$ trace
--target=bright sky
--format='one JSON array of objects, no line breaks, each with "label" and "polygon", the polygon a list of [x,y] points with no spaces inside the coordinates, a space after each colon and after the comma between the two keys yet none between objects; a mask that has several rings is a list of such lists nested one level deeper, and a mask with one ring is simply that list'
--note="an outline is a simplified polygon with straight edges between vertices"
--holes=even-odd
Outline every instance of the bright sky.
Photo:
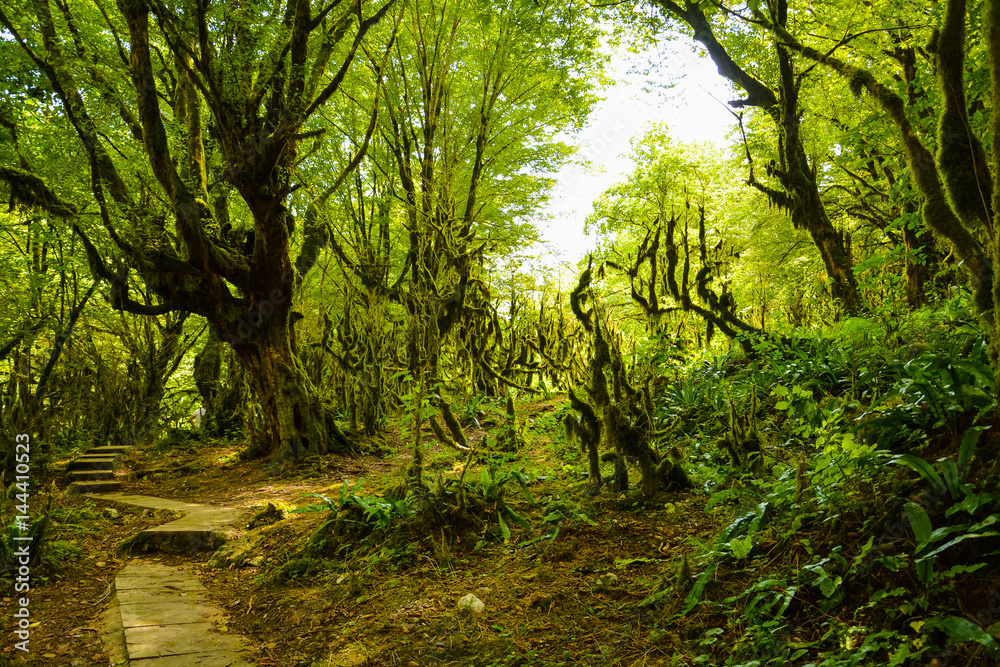
[{"label": "bright sky", "polygon": [[[721,141],[736,124],[734,118],[720,102],[733,98],[733,94],[710,60],[693,54],[687,41],[660,43],[644,53],[615,55],[610,65],[610,78],[618,83],[600,94],[604,98],[590,115],[588,124],[574,141],[580,148],[578,161],[567,165],[556,174],[557,182],[547,207],[543,209],[539,224],[545,244],[542,252],[552,255],[553,262],[575,270],[575,263],[593,247],[596,238],[583,234],[585,218],[592,212],[592,204],[606,189],[625,178],[636,166],[629,157],[632,139],[641,136],[654,123],[665,121],[673,138],[688,141]],[[656,90],[646,88],[647,77],[632,71],[635,66],[646,68],[650,62],[659,63]],[[582,165],[580,160],[590,160],[592,167]]]}]

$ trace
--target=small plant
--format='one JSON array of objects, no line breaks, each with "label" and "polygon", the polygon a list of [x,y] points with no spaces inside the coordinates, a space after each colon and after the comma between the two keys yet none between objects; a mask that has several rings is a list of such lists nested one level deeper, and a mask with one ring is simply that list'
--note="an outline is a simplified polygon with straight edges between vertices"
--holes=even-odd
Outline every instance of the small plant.
[{"label": "small plant", "polygon": [[552,532],[547,535],[549,540],[553,541],[558,537],[561,527],[570,523],[577,522],[582,522],[596,527],[597,522],[589,518],[577,505],[556,500],[552,500],[546,506],[542,520],[544,523],[552,525]]},{"label": "small plant", "polygon": [[924,460],[911,454],[898,455],[894,460],[904,464],[916,471],[939,494],[947,493],[954,500],[958,500],[963,494],[967,497],[971,495],[972,487],[966,483],[969,472],[969,464],[980,436],[985,429],[981,428],[970,428],[963,437],[959,449],[957,462],[949,457],[938,459],[939,466],[937,470]]},{"label": "small plant", "polygon": [[324,511],[338,512],[347,508],[352,505],[356,505],[363,513],[362,523],[371,526],[376,530],[384,532],[391,526],[396,517],[406,517],[411,515],[411,511],[403,500],[397,500],[375,496],[362,496],[357,493],[365,482],[364,478],[360,478],[357,483],[352,486],[349,481],[342,484],[339,490],[339,495],[336,502],[321,494],[310,493],[306,495],[323,499],[322,503],[312,505],[292,510],[291,513],[298,513]]},{"label": "small plant", "polygon": [[376,496],[364,497],[355,495],[350,499],[363,510],[365,523],[373,525],[376,530],[383,532],[389,529],[396,517],[406,517],[411,515],[411,511],[403,500],[395,500]]},{"label": "small plant", "polygon": [[530,503],[534,504],[534,499],[527,485],[529,478],[525,473],[510,470],[501,472],[493,462],[488,467],[482,468],[478,489],[485,500],[499,506],[498,521],[504,540],[509,540],[511,536],[510,529],[504,519],[504,514],[522,528],[529,528],[527,521],[511,508],[503,499],[505,485],[512,480],[517,481],[526,500]]},{"label": "small plant", "polygon": [[359,478],[358,482],[352,487],[350,481],[346,481],[339,487],[339,496],[336,503],[326,496],[321,494],[313,493],[306,494],[302,497],[318,497],[324,502],[290,510],[294,514],[299,513],[325,511],[337,511],[345,507],[348,502],[352,500],[365,482],[365,478]]}]

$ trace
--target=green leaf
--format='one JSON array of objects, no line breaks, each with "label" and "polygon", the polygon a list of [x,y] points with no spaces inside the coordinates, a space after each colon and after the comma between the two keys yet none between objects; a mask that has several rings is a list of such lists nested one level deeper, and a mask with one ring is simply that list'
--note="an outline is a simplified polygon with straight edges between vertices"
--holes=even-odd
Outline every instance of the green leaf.
[{"label": "green leaf", "polygon": [[943,580],[948,579],[960,574],[972,573],[986,566],[986,563],[982,562],[972,565],[955,565],[942,573],[940,578]]},{"label": "green leaf", "polygon": [[917,540],[918,550],[929,542],[932,530],[932,526],[929,518],[925,510],[915,503],[908,503],[904,509],[906,513]]},{"label": "green leaf", "polygon": [[993,513],[981,521],[973,525],[969,528],[970,532],[974,532],[997,523],[1000,519],[1000,514]]},{"label": "green leaf", "polygon": [[750,553],[753,547],[752,537],[748,535],[742,538],[736,538],[730,541],[729,544],[730,548],[737,559],[741,560],[747,557]]},{"label": "green leaf", "polygon": [[822,594],[827,598],[831,597],[836,591],[843,579],[839,576],[834,576],[832,577],[824,577],[819,583],[819,587]]},{"label": "green leaf", "polygon": [[521,527],[526,529],[530,527],[527,521],[523,518],[511,508],[503,500],[496,500],[499,504],[506,512],[511,519]]},{"label": "green leaf", "polygon": [[968,429],[964,435],[959,449],[958,460],[958,465],[961,470],[962,477],[962,481],[966,480],[968,473],[968,464],[972,457],[973,453],[983,429],[979,427]]},{"label": "green leaf", "polygon": [[853,561],[852,568],[853,569],[859,566],[867,557],[868,552],[871,550],[874,542],[874,536],[870,536],[866,543],[862,547],[860,551]]},{"label": "green leaf", "polygon": [[955,360],[952,362],[955,367],[968,373],[974,377],[983,385],[990,388],[994,383],[993,374],[989,367],[975,361]]},{"label": "green leaf", "polygon": [[686,615],[697,605],[700,600],[705,587],[714,575],[717,567],[714,563],[700,575],[688,595],[685,602],[685,606],[681,615]]},{"label": "green leaf", "polygon": [[895,460],[903,463],[910,467],[920,474],[922,478],[933,486],[939,493],[943,493],[947,490],[943,482],[937,472],[932,468],[930,464],[920,458],[910,454],[905,454],[896,458]]},{"label": "green leaf", "polygon": [[308,513],[315,512],[326,511],[330,511],[331,507],[327,505],[322,505],[318,504],[304,507],[296,508],[289,511],[290,514]]},{"label": "green leaf", "polygon": [[674,592],[673,589],[669,587],[665,589],[654,593],[643,600],[636,606],[639,608],[647,607],[658,604],[670,598]]},{"label": "green leaf", "polygon": [[966,523],[964,524],[960,524],[942,527],[934,530],[927,541],[929,543],[934,543],[939,541],[948,535],[959,532],[970,532],[971,525]]},{"label": "green leaf", "polygon": [[790,586],[785,591],[782,603],[776,614],[776,617],[781,617],[787,609],[790,604],[793,600],[798,589],[798,586]]},{"label": "green leaf", "polygon": [[950,517],[961,510],[971,515],[980,507],[996,501],[999,498],[994,494],[975,494],[969,485],[962,485],[961,488],[965,495],[964,499],[954,504],[946,511],[945,516]]},{"label": "green leaf", "polygon": [[949,493],[953,499],[957,499],[959,495],[959,472],[957,464],[950,458],[944,458],[939,460],[941,469],[940,475]]},{"label": "green leaf", "polygon": [[525,498],[530,504],[534,504],[535,502],[530,490],[527,485],[528,476],[526,474],[519,472],[513,472],[512,475],[517,480]]},{"label": "green leaf", "polygon": [[506,523],[503,518],[502,513],[498,512],[498,518],[501,531],[503,537],[505,542],[511,540],[511,533],[510,529]]},{"label": "green leaf", "polygon": [[637,558],[616,558],[614,562],[616,569],[625,569],[630,565],[636,563],[656,563],[658,559],[643,557]]}]

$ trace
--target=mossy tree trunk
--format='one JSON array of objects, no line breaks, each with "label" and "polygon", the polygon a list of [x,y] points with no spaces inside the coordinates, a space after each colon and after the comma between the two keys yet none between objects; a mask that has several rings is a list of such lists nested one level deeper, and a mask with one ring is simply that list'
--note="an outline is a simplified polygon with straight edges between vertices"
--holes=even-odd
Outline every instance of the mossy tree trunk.
[{"label": "mossy tree trunk", "polygon": [[298,459],[308,455],[330,453],[351,454],[359,452],[357,447],[337,425],[333,409],[313,386],[292,347],[288,318],[273,317],[264,319],[254,335],[233,346],[245,368],[262,410],[264,432],[250,454],[267,454],[274,460],[282,461]]},{"label": "mossy tree trunk", "polygon": [[[732,339],[742,335],[741,345],[748,354],[752,351],[753,340],[765,336],[765,332],[740,318],[736,313],[735,299],[724,285],[721,295],[711,286],[721,269],[731,258],[732,253],[722,242],[713,250],[709,251],[706,239],[705,207],[698,206],[698,246],[696,251],[690,247],[688,240],[689,217],[679,218],[672,213],[669,217],[661,218],[647,231],[644,239],[639,245],[633,262],[628,267],[608,260],[607,265],[623,272],[629,278],[632,300],[640,306],[647,318],[647,327],[650,333],[657,333],[664,324],[664,318],[674,313],[694,313],[707,324],[707,343],[717,330]],[[682,243],[676,240],[679,223],[683,223]],[[692,269],[692,256],[697,263],[694,280],[689,279]]]},{"label": "mossy tree trunk", "polygon": [[[570,298],[571,308],[585,329],[592,334],[592,351],[587,400],[582,399],[575,391],[570,391],[571,407],[581,414],[579,421],[571,417],[565,423],[568,434],[577,437],[588,456],[590,489],[595,493],[604,483],[599,469],[602,458],[613,461],[615,469],[610,485],[617,492],[625,492],[629,486],[626,459],[634,459],[639,465],[642,477],[640,484],[643,495],[650,498],[665,488],[688,488],[691,484],[679,463],[657,452],[651,444],[653,426],[651,397],[646,393],[650,388],[636,390],[628,380],[620,352],[612,342],[607,323],[600,316],[591,288],[592,266],[588,264]],[[602,444],[611,451],[601,458],[598,448]],[[588,310],[587,301],[593,303]]]},{"label": "mossy tree trunk", "polygon": [[144,380],[141,395],[136,402],[136,408],[130,428],[122,435],[123,444],[135,445],[154,440],[159,433],[161,407],[167,383],[180,364],[186,350],[181,344],[184,324],[188,317],[186,313],[172,313],[165,316],[163,323],[148,321],[141,323],[140,330],[145,330],[145,345],[135,352],[147,356],[142,365]]},{"label": "mossy tree trunk", "polygon": [[195,355],[192,371],[193,378],[201,399],[201,406],[205,411],[205,418],[209,424],[216,424],[219,417],[218,400],[223,390],[221,379],[224,348],[224,343],[213,331],[209,331],[202,349]]},{"label": "mossy tree trunk", "polygon": [[[992,179],[1000,180],[1000,125],[1000,111],[995,104],[1000,98],[1000,0],[986,0],[983,10],[983,26],[986,39],[986,46],[991,79],[991,90],[994,106],[991,121],[993,137],[991,146],[994,168]],[[994,326],[992,340],[994,368],[997,369],[996,360],[1000,359],[1000,331],[997,331],[1000,318],[995,317],[991,320]],[[991,289],[992,305],[1000,304],[1000,271],[993,271]],[[1000,267],[1000,234],[994,234],[991,254],[993,267]],[[992,202],[993,211],[1000,211],[1000,182],[992,182]],[[1000,381],[996,386],[996,395],[1000,400]]]}]

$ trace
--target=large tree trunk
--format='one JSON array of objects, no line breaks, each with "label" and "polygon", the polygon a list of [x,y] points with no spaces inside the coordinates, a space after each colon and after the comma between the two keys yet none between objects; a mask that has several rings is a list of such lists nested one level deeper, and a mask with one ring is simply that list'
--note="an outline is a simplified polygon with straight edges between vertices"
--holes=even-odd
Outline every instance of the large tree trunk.
[{"label": "large tree trunk", "polygon": [[252,336],[234,347],[249,376],[263,413],[264,427],[259,440],[253,443],[249,452],[251,456],[266,455],[273,461],[297,460],[305,456],[331,453],[348,454],[358,453],[358,449],[335,422],[333,408],[322,399],[309,379],[292,345],[289,311],[287,307],[274,311],[270,317],[262,316]]},{"label": "large tree trunk", "polygon": [[[906,250],[905,271],[907,300],[910,306],[915,309],[927,304],[926,284],[933,279],[928,264],[934,252],[933,241],[927,229],[915,230],[908,222],[903,225],[903,237]],[[923,247],[923,261],[915,260],[914,254]],[[908,214],[914,212],[911,207],[907,207]]]},{"label": "large tree trunk", "polygon": [[[898,128],[902,147],[906,153],[909,171],[916,190],[923,196],[922,215],[925,225],[935,234],[949,242],[969,278],[976,305],[987,326],[992,330],[995,298],[992,289],[994,282],[993,257],[967,226],[949,203],[949,197],[956,202],[956,193],[947,193],[942,181],[963,182],[958,178],[943,179],[932,154],[924,145],[909,119],[904,101],[895,91],[876,80],[872,73],[853,64],[803,44],[782,25],[776,24],[770,26],[784,46],[811,60],[827,65],[850,81],[853,89],[866,90]],[[996,29],[991,22],[992,4],[988,4],[984,17],[987,33],[988,54],[993,58],[1000,58],[993,53],[992,41]],[[944,82],[942,89],[945,95],[957,95],[963,87],[960,82]],[[963,108],[963,104],[951,100],[952,110]],[[979,179],[966,177],[966,185],[975,185]],[[991,72],[997,77],[996,64],[991,60]],[[951,70],[956,76],[962,69],[958,67]],[[953,8],[949,8],[948,14],[954,21]],[[945,52],[953,57],[953,48]],[[981,196],[977,187],[974,195]],[[966,135],[964,128],[959,134]]]},{"label": "large tree trunk", "polygon": [[794,142],[793,146],[786,145],[786,160],[789,172],[781,179],[784,186],[790,193],[794,202],[789,212],[795,227],[804,227],[809,233],[823,261],[826,273],[831,282],[831,297],[840,301],[846,313],[857,314],[860,306],[856,282],[851,261],[847,251],[843,234],[835,229],[822,201],[816,181],[815,171],[810,170],[798,130],[799,121],[795,118],[785,121],[785,127],[795,125],[794,135],[785,138],[788,143]]}]

